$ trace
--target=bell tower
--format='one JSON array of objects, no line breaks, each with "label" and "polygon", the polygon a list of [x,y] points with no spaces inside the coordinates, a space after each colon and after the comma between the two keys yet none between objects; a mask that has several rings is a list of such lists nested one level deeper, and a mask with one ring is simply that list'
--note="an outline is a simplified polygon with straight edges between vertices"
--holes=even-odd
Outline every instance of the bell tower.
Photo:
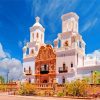
[{"label": "bell tower", "polygon": [[34,42],[38,45],[44,44],[44,33],[45,29],[43,27],[40,23],[39,20],[40,22],[40,18],[38,17],[34,18],[36,19],[36,23],[30,28],[30,42]]},{"label": "bell tower", "polygon": [[78,33],[78,20],[79,18],[77,14],[72,12],[70,13],[69,13],[62,15],[61,19],[62,17],[62,32],[71,32]]}]

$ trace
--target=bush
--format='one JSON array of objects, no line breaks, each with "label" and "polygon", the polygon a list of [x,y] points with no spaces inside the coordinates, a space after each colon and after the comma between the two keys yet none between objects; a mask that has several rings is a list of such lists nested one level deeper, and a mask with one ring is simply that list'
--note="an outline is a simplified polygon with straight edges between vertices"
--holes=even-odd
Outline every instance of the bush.
[{"label": "bush", "polygon": [[28,83],[25,83],[24,85],[23,83],[18,91],[18,94],[23,95],[35,95],[35,89],[33,85]]},{"label": "bush", "polygon": [[87,95],[87,91],[88,85],[86,81],[82,80],[77,80],[70,83],[66,83],[65,85],[66,89],[66,91],[65,91],[67,95],[76,96],[86,96]]},{"label": "bush", "polygon": [[0,87],[0,91],[6,91],[7,87],[5,84],[1,84]]},{"label": "bush", "polygon": [[57,96],[60,97],[64,96],[64,93],[62,92],[58,92]]},{"label": "bush", "polygon": [[38,92],[39,97],[40,96],[45,96],[46,95],[45,91],[41,90]]}]

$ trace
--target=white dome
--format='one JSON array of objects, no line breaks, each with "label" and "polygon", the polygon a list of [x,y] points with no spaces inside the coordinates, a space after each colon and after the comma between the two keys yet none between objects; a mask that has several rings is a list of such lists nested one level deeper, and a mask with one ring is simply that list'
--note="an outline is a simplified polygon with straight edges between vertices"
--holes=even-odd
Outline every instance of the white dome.
[{"label": "white dome", "polygon": [[43,27],[39,22],[40,18],[38,17],[34,18],[36,19],[36,23],[32,26],[34,27],[35,26]]},{"label": "white dome", "polygon": [[32,26],[35,27],[33,26],[38,26],[42,27],[42,25],[38,22],[37,22]]}]

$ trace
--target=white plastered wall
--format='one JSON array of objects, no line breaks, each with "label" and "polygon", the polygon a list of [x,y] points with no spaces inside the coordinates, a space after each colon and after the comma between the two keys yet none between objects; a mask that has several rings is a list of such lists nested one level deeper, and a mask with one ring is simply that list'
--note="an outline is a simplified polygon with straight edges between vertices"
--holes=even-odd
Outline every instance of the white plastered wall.
[{"label": "white plastered wall", "polygon": [[[30,42],[37,41],[38,40],[40,43],[44,43],[44,33],[38,29],[34,30],[33,32],[30,33]],[[38,39],[37,39],[37,33],[38,33]],[[32,34],[34,34],[34,39]],[[41,36],[43,37],[41,38]],[[41,40],[42,39],[42,40]]]},{"label": "white plastered wall", "polygon": [[[31,67],[31,70],[32,70],[32,75],[35,74],[35,63],[33,59],[32,61],[28,61],[28,62],[23,62],[23,71],[25,67],[26,70],[29,70],[29,66]],[[34,83],[34,78],[32,76],[26,76],[26,78],[28,80],[28,78],[31,78],[31,82]],[[24,72],[24,71],[23,72]]]},{"label": "white plastered wall", "polygon": [[66,73],[62,75],[62,74],[59,73],[59,67],[63,67],[63,63],[65,63],[68,68],[68,69],[70,73],[71,67],[71,63],[73,63],[73,68],[76,67],[75,60],[75,55],[71,56],[66,56],[60,57],[56,57],[56,69],[57,77],[56,75],[56,80],[60,85],[62,83],[62,79],[64,75],[66,81],[70,81],[73,80],[74,77],[68,76],[67,78]]}]

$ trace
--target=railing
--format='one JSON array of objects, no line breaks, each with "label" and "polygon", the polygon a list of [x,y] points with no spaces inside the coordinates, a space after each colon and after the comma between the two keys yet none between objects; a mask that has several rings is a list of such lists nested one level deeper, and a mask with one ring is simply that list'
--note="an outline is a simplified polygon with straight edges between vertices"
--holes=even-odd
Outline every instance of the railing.
[{"label": "railing", "polygon": [[25,73],[25,75],[32,75],[32,70],[26,70]]},{"label": "railing", "polygon": [[63,68],[64,67],[59,67],[59,73],[61,73],[68,72],[68,68],[67,67]]},{"label": "railing", "polygon": [[48,74],[50,72],[47,70],[43,70],[45,71],[40,71],[40,74]]},{"label": "railing", "polygon": [[38,88],[53,88],[54,87],[53,83],[37,83],[34,85]]}]

